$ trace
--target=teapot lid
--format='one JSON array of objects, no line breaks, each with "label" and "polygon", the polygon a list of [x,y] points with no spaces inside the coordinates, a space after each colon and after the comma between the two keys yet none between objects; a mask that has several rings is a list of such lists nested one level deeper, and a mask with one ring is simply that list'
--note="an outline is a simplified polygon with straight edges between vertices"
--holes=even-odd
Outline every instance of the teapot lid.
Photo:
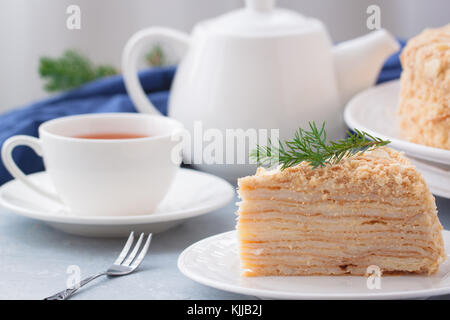
[{"label": "teapot lid", "polygon": [[245,0],[246,7],[241,9],[236,10],[213,19],[200,23],[201,27],[208,31],[216,33],[247,36],[281,35],[304,29],[314,23],[315,19],[306,18],[302,15],[293,11],[284,9],[279,9],[275,7],[275,0]]}]

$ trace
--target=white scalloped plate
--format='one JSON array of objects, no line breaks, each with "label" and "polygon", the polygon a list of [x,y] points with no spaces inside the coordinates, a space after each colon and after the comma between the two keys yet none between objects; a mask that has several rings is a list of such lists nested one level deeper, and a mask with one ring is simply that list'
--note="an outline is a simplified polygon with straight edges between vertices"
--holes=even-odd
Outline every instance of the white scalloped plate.
[{"label": "white scalloped plate", "polygon": [[[131,216],[98,216],[76,215],[59,203],[50,200],[31,190],[19,181],[13,180],[0,187],[0,205],[18,214],[44,222],[64,232],[85,236],[104,237],[127,236],[132,229],[136,232],[149,232],[156,233],[164,231],[181,223],[187,219],[211,212],[227,204],[234,198],[235,190],[229,183],[222,179],[212,175],[194,170],[186,169],[180,169],[177,174],[173,183],[165,198],[155,211],[147,215]],[[51,190],[53,187],[48,176],[45,172],[40,172],[28,176],[35,182]]]},{"label": "white scalloped plate", "polygon": [[[178,268],[184,275],[201,284],[226,291],[271,299],[389,299],[422,298],[450,293],[450,263],[449,258],[442,264],[438,273],[430,276],[422,275],[402,275],[381,277],[381,289],[368,289],[366,277],[358,276],[334,276],[258,277],[245,278],[240,275],[240,269],[237,236],[237,231],[231,231],[204,239],[190,246],[181,253],[178,260]],[[443,231],[446,252],[450,252],[450,231]]]}]

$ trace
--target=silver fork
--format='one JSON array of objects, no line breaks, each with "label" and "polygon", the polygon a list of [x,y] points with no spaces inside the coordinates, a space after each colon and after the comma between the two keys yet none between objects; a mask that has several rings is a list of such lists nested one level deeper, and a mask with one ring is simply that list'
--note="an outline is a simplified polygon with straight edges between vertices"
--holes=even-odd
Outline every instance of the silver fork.
[{"label": "silver fork", "polygon": [[131,232],[125,245],[120,254],[111,266],[106,271],[96,274],[81,281],[72,288],[69,288],[49,297],[48,297],[43,300],[65,300],[69,298],[79,289],[93,280],[101,276],[123,276],[132,273],[142,262],[148,250],[151,241],[152,235],[150,232],[142,249],[138,255],[137,254],[144,238],[144,233],[142,233],[130,254],[128,256],[128,253],[134,241],[134,232]]}]

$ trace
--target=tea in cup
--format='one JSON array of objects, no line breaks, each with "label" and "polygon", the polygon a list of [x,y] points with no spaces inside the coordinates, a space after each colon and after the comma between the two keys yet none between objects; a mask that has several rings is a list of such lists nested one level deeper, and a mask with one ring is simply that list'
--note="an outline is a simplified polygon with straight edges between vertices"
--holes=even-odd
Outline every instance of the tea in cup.
[{"label": "tea in cup", "polygon": [[[152,213],[167,193],[181,162],[179,139],[183,126],[178,121],[161,116],[130,113],[111,113],[70,116],[47,121],[39,126],[39,138],[21,135],[12,137],[5,141],[2,150],[2,158],[5,166],[13,177],[21,181],[30,188],[44,196],[64,203],[72,213],[79,215],[140,215]],[[55,188],[56,194],[44,189],[29,179],[17,166],[12,157],[12,152],[15,147],[21,145],[28,146],[43,158],[46,170]]]}]

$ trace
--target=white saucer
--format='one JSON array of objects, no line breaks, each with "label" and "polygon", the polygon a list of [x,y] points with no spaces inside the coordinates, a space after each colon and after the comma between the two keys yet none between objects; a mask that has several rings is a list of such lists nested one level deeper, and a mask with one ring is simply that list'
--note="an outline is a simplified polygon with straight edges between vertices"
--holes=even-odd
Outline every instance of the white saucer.
[{"label": "white saucer", "polygon": [[[240,275],[239,257],[236,231],[231,231],[207,238],[192,245],[182,252],[178,260],[178,268],[186,276],[204,285],[231,292],[272,299],[386,299],[423,298],[450,293],[450,260],[448,259],[441,265],[438,273],[430,276],[422,275],[381,276],[380,289],[368,289],[366,277],[356,276],[308,276],[286,277],[259,277],[245,278]],[[450,251],[450,231],[443,231],[446,252]]]},{"label": "white saucer", "polygon": [[[87,216],[73,215],[64,207],[60,204],[47,199],[32,191],[19,181],[15,180],[9,182],[0,187],[0,205],[18,214],[45,222],[55,228],[71,234],[100,237],[127,236],[132,229],[136,232],[151,232],[156,233],[164,231],[181,223],[187,219],[211,212],[225,205],[233,199],[235,190],[228,182],[215,176],[194,170],[186,169],[180,169],[171,188],[165,198],[155,212],[149,215],[131,216]],[[51,182],[45,171],[28,176],[35,182],[52,190]]]},{"label": "white saucer", "polygon": [[397,127],[396,114],[400,89],[400,84],[398,80],[394,80],[377,86],[364,91],[355,96],[347,105],[344,114],[344,118],[347,124],[351,129],[356,128],[383,139],[387,139],[391,141],[389,146],[405,152],[408,157],[412,158],[413,162],[424,177],[433,194],[450,199],[450,150],[435,148],[409,142],[400,137]]},{"label": "white saucer", "polygon": [[409,155],[417,158],[434,162],[446,165],[450,167],[450,150],[441,149],[422,145],[406,141],[400,136],[397,128],[396,115],[400,90],[400,84],[398,80],[394,80],[368,89],[356,95],[347,105],[344,114],[344,118],[347,125],[351,128],[356,128],[378,137],[390,140],[392,147],[403,151]]}]

